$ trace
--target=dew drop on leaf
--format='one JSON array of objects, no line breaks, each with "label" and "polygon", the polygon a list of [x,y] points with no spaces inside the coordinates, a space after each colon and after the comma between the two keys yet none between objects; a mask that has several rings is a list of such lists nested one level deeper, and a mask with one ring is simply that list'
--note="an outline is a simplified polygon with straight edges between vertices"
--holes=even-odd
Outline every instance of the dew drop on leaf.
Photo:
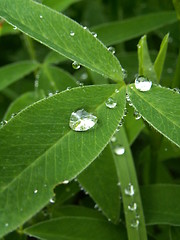
[{"label": "dew drop on leaf", "polygon": [[55,197],[53,197],[48,201],[52,204],[56,203],[55,202]]},{"label": "dew drop on leaf", "polygon": [[61,183],[64,184],[68,184],[70,182],[67,180],[65,180]]},{"label": "dew drop on leaf", "polygon": [[125,194],[129,196],[133,196],[134,194],[134,187],[130,182],[128,186],[125,190]]},{"label": "dew drop on leaf", "polygon": [[94,127],[98,120],[96,116],[95,116],[91,113],[86,112],[84,109],[80,109],[75,112],[72,113],[70,117],[70,121],[69,124],[70,128],[75,131],[86,131]]},{"label": "dew drop on leaf", "polygon": [[37,194],[38,190],[36,188],[34,191],[34,194]]},{"label": "dew drop on leaf", "polygon": [[43,17],[44,16],[40,15],[40,19],[43,19]]},{"label": "dew drop on leaf", "polygon": [[115,154],[119,156],[124,154],[125,152],[125,148],[123,146],[119,145],[117,145],[116,147],[115,145],[114,152]]},{"label": "dew drop on leaf", "polygon": [[128,205],[128,210],[132,211],[136,211],[137,207],[137,204],[135,203],[130,203],[132,204]]},{"label": "dew drop on leaf", "polygon": [[8,120],[4,120],[2,121],[1,121],[0,125],[1,123],[1,127],[2,126],[6,125],[7,121]]},{"label": "dew drop on leaf", "polygon": [[17,27],[15,26],[14,25],[13,30],[17,30]]},{"label": "dew drop on leaf", "polygon": [[143,76],[138,76],[135,80],[135,85],[136,89],[143,92],[148,91],[150,90],[152,86],[152,82],[148,80],[148,79]]},{"label": "dew drop on leaf", "polygon": [[134,116],[136,120],[139,120],[141,118],[141,114],[136,110],[134,112]]},{"label": "dew drop on leaf", "polygon": [[97,33],[93,32],[92,31],[92,35],[96,38],[97,38]]},{"label": "dew drop on leaf", "polygon": [[132,219],[131,226],[131,227],[136,228],[138,228],[139,224],[139,220],[138,219],[134,219],[133,221]]},{"label": "dew drop on leaf", "polygon": [[76,61],[75,60],[72,64],[72,67],[76,70],[80,69],[80,64]]},{"label": "dew drop on leaf", "polygon": [[111,141],[111,142],[115,143],[113,142],[117,142],[115,141],[117,140],[115,136],[112,136]]},{"label": "dew drop on leaf", "polygon": [[108,48],[109,52],[112,52],[110,53],[115,54],[115,48],[111,46],[109,47]]},{"label": "dew drop on leaf", "polygon": [[109,97],[105,103],[106,106],[111,109],[115,108],[117,104],[117,101],[110,97],[110,99]]},{"label": "dew drop on leaf", "polygon": [[127,71],[126,70],[122,68],[123,77],[124,79],[127,78]]},{"label": "dew drop on leaf", "polygon": [[115,89],[115,93],[119,93],[119,89]]},{"label": "dew drop on leaf", "polygon": [[70,36],[74,36],[75,34],[72,30],[70,33]]}]

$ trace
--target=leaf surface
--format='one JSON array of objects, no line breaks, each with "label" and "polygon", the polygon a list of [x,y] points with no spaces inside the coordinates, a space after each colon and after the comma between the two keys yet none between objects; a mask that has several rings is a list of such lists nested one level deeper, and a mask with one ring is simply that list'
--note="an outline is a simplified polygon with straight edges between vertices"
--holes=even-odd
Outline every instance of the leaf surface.
[{"label": "leaf surface", "polygon": [[171,90],[153,85],[149,91],[145,92],[141,92],[136,89],[134,85],[130,85],[128,88],[128,93],[132,103],[137,110],[143,117],[146,121],[167,138],[173,142],[178,146],[180,146],[180,108],[176,107],[180,105],[180,94]]},{"label": "leaf surface", "polygon": [[23,32],[30,36],[39,41],[50,48],[72,60],[77,62],[90,69],[106,76],[116,81],[121,81],[123,78],[122,68],[117,59],[111,52],[109,52],[105,46],[87,30],[74,21],[64,15],[49,8],[44,5],[38,3],[31,0],[17,0],[12,2],[11,0],[0,0],[0,16],[7,20],[10,23],[14,25]]},{"label": "leaf surface", "polygon": [[[114,85],[105,85],[101,86],[93,86],[76,88],[62,92],[53,96],[35,103],[18,114],[8,122],[5,126],[0,129],[0,165],[5,167],[0,168],[0,183],[1,187],[0,198],[0,237],[17,227],[28,219],[48,203],[53,194],[53,190],[54,186],[66,180],[70,180],[76,176],[96,158],[106,145],[115,131],[118,124],[123,115],[123,111],[125,104],[125,96],[126,90],[124,86]],[[76,132],[70,129],[69,124],[71,113],[79,109],[83,109],[94,114],[98,118],[98,122],[93,129],[85,132]],[[112,109],[106,108],[105,101],[111,96],[117,101],[118,107]],[[119,93],[114,92],[119,86]]]},{"label": "leaf surface", "polygon": [[60,0],[62,1],[56,0],[49,0],[51,1],[47,0],[44,0],[43,3],[44,4],[49,7],[54,9],[58,11],[63,11],[67,8],[72,4],[77,2],[81,0]]}]

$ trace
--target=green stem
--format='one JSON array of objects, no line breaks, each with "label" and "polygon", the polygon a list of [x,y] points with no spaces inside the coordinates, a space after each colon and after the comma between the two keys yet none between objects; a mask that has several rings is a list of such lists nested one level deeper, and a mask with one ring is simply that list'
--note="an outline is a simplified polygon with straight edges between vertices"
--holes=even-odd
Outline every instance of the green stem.
[{"label": "green stem", "polygon": [[[121,188],[123,204],[125,216],[127,231],[129,240],[147,240],[147,237],[144,217],[139,188],[137,180],[136,172],[131,152],[127,138],[126,133],[123,126],[116,135],[116,139],[117,138],[116,142],[111,145],[114,155],[115,162],[117,170],[119,180]],[[116,150],[118,146],[124,146],[125,150],[124,154],[120,155],[117,154]],[[133,193],[134,190],[134,195]]]},{"label": "green stem", "polygon": [[33,40],[28,36],[24,34],[23,36],[25,44],[26,47],[30,57],[32,60],[36,60],[36,53],[34,49]]}]

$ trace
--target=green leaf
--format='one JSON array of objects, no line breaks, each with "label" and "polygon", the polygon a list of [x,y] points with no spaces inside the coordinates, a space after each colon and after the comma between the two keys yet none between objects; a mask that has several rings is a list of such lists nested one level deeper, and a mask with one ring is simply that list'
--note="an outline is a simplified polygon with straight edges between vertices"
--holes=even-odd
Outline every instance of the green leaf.
[{"label": "green leaf", "polygon": [[17,34],[19,31],[15,29],[9,24],[3,20],[0,20],[0,37],[5,35],[12,34]]},{"label": "green leaf", "polygon": [[179,88],[180,86],[180,80],[179,82],[180,76],[180,49],[179,52],[176,62],[176,67],[174,75],[171,86],[173,88]]},{"label": "green leaf", "polygon": [[37,69],[39,66],[39,64],[37,62],[33,61],[21,61],[23,62],[19,62],[7,65],[0,68],[0,90],[4,89],[5,88],[11,84],[19,80],[25,76],[29,74],[33,71]]},{"label": "green leaf", "polygon": [[50,240],[62,240],[66,239],[73,240],[98,240],[102,239],[107,240],[111,239],[112,240],[117,240],[121,239],[123,240],[127,240],[127,239],[124,227],[122,225],[116,226],[111,223],[107,221],[96,218],[88,217],[62,217],[55,219],[40,223],[24,230],[25,233],[37,237],[41,239]]},{"label": "green leaf", "polygon": [[12,102],[8,108],[8,109],[5,114],[4,118],[5,120],[9,120],[11,118],[12,114],[16,114],[23,109],[28,106],[39,100],[44,97],[44,94],[42,92],[37,95],[36,93],[32,92],[28,92],[20,96],[13,102]]},{"label": "green leaf", "polygon": [[104,213],[107,217],[107,218],[112,220],[113,222],[117,223],[119,219],[120,207],[120,203],[119,199],[120,195],[120,190],[117,184],[118,183],[118,179],[115,165],[114,160],[112,157],[110,146],[108,145],[98,158],[87,168],[78,176],[78,180],[82,186],[89,194],[94,200],[98,206]]},{"label": "green leaf", "polygon": [[148,78],[153,82],[155,83],[157,82],[157,78],[156,73],[154,69],[154,67],[150,58],[149,51],[148,49],[146,36],[143,36],[140,40],[138,44],[138,51],[139,69],[139,75],[142,75]]},{"label": "green leaf", "polygon": [[180,109],[176,107],[180,105],[180,94],[177,93],[171,90],[153,85],[150,91],[145,92],[141,92],[136,89],[134,85],[130,85],[128,88],[128,94],[132,103],[137,110],[147,122],[151,125],[158,131],[171,141],[175,143],[176,145],[180,147]]},{"label": "green leaf", "polygon": [[64,15],[53,10],[41,4],[34,2],[30,0],[17,0],[12,2],[11,0],[0,0],[0,16],[6,19],[9,23],[13,24],[23,32],[46,45],[57,52],[70,59],[76,61],[86,67],[101,74],[103,74],[112,79],[116,81],[121,81],[123,78],[122,68],[118,61],[113,54],[108,51],[106,47],[87,30],[74,21]]},{"label": "green leaf", "polygon": [[58,11],[63,11],[69,7],[70,5],[79,1],[81,0],[60,0],[62,1],[56,0],[43,0],[43,4]]},{"label": "green leaf", "polygon": [[178,20],[174,11],[170,11],[168,12],[161,12],[148,14],[123,20],[124,21],[119,21],[115,22],[107,23],[97,26],[96,26],[91,29],[97,33],[99,38],[104,44],[109,45],[120,43],[137,37],[147,33],[155,30],[168,24],[174,23]]},{"label": "green leaf", "polygon": [[54,93],[57,91],[62,91],[67,89],[67,87],[77,87],[78,85],[76,82],[76,80],[72,75],[65,71],[57,67],[46,65],[44,65],[41,69],[40,73],[39,74],[39,84],[38,89],[43,89],[46,94],[50,93]]},{"label": "green leaf", "polygon": [[180,21],[180,1],[178,0],[173,0],[173,2],[176,12],[178,18]]},{"label": "green leaf", "polygon": [[161,75],[163,70],[164,63],[165,61],[167,49],[168,46],[169,34],[166,34],[161,44],[159,52],[154,63],[154,69],[156,73],[157,77],[157,82],[160,82]]},{"label": "green leaf", "polygon": [[57,64],[61,63],[68,60],[66,59],[68,58],[66,58],[60,54],[54,51],[50,51],[46,56],[44,60],[44,64]]},{"label": "green leaf", "polygon": [[[122,197],[123,204],[125,217],[127,233],[128,233],[128,239],[139,240],[146,240],[147,238],[143,211],[138,183],[137,180],[136,172],[131,152],[126,134],[123,126],[120,130],[116,135],[116,141],[111,143],[112,151],[115,161],[117,171],[119,180],[119,184],[121,189]],[[124,148],[124,154],[121,150],[118,154],[117,148],[120,148]],[[130,185],[131,187],[130,191],[131,195],[127,194]]]},{"label": "green leaf", "polygon": [[141,187],[141,193],[146,223],[147,225],[161,224],[180,225],[180,201],[179,203],[180,195],[180,186],[176,185],[164,184],[165,185],[159,184],[155,185],[150,185]]},{"label": "green leaf", "polygon": [[180,239],[180,227],[171,227],[170,230],[170,240],[176,240]]},{"label": "green leaf", "polygon": [[[0,200],[0,237],[19,226],[23,223],[48,203],[50,198],[54,195],[53,190],[54,186],[66,180],[70,180],[76,176],[84,169],[98,156],[110,139],[115,131],[118,124],[123,115],[123,110],[125,106],[125,98],[126,90],[124,86],[114,85],[103,85],[101,86],[94,86],[75,88],[61,93],[40,101],[32,105],[21,112],[9,121],[5,126],[0,129],[0,164],[5,167],[0,169],[0,183],[1,187]],[[92,112],[98,118],[98,122],[93,129],[86,132],[76,132],[71,130],[69,126],[69,120],[72,112],[83,108],[88,112]],[[111,95],[117,101],[118,107],[111,109],[106,107],[105,102]],[[119,86],[119,93],[114,92]]]}]

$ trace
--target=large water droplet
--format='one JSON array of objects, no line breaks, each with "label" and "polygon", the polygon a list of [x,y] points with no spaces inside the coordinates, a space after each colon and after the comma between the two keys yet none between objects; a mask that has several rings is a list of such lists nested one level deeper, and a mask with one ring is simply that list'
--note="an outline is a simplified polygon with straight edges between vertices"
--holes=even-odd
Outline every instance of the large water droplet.
[{"label": "large water droplet", "polygon": [[141,118],[141,114],[136,110],[134,112],[134,116],[136,120],[139,120]]},{"label": "large water droplet", "polygon": [[130,182],[128,186],[125,190],[125,194],[129,196],[133,196],[134,194],[134,187]]},{"label": "large water droplet", "polygon": [[115,54],[115,48],[111,46],[107,48],[109,49],[108,50],[113,54]]},{"label": "large water droplet", "polygon": [[135,203],[130,203],[132,204],[128,205],[128,209],[131,211],[136,211],[137,207],[137,204]]},{"label": "large water droplet", "polygon": [[70,31],[70,36],[74,36],[76,34],[72,31]]},{"label": "large water droplet", "polygon": [[116,107],[117,103],[117,101],[110,97],[110,98],[107,99],[106,103],[105,103],[108,108],[112,109]]},{"label": "large water droplet", "polygon": [[119,156],[119,155],[123,155],[125,152],[125,148],[123,146],[119,145],[117,145],[116,147],[115,145],[114,152],[115,154]]},{"label": "large water droplet", "polygon": [[80,69],[80,64],[76,61],[75,60],[72,64],[72,67],[77,70],[78,69]]},{"label": "large water droplet", "polygon": [[148,91],[150,90],[152,86],[152,82],[148,80],[148,79],[143,76],[140,76],[136,78],[135,81],[135,86],[137,90],[138,88],[138,90],[143,92]]},{"label": "large water droplet", "polygon": [[139,224],[139,220],[138,219],[134,219],[133,221],[132,219],[131,226],[131,227],[136,228],[138,228]]},{"label": "large water droplet", "polygon": [[116,129],[116,132],[119,132],[124,123],[124,119],[122,118],[118,125]]},{"label": "large water droplet", "polygon": [[97,122],[98,118],[91,113],[86,112],[84,109],[82,109],[72,113],[70,119],[69,125],[72,130],[77,131],[86,131],[92,128]]}]

